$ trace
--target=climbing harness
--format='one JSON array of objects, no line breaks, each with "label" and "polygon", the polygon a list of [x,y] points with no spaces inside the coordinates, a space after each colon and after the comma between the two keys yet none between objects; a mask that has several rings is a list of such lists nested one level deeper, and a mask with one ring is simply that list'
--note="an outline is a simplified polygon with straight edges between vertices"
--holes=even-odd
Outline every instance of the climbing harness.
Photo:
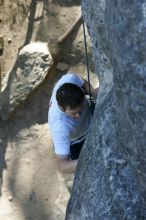
[{"label": "climbing harness", "polygon": [[90,82],[90,78],[89,63],[88,54],[87,50],[87,46],[86,33],[84,20],[82,20],[83,22],[83,28],[84,42],[85,53],[86,67],[88,80],[89,88],[89,93],[90,107],[92,115],[93,115],[95,107],[95,100],[92,98],[91,93]]}]

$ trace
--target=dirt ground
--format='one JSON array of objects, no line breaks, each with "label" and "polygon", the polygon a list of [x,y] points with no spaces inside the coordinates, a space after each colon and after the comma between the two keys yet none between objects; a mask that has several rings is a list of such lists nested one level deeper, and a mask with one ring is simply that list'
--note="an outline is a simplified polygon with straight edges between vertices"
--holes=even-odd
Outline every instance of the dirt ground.
[{"label": "dirt ground", "polygon": [[[0,220],[63,220],[65,217],[65,211],[70,194],[67,185],[67,181],[73,178],[72,174],[65,176],[58,172],[56,166],[54,158],[52,142],[48,128],[47,121],[48,104],[52,89],[55,83],[64,72],[60,73],[54,64],[46,80],[38,90],[24,103],[20,107],[11,117],[8,121],[0,121],[0,211]],[[25,2],[21,0],[5,1],[0,0],[0,22],[1,34],[4,39],[4,49],[3,54],[0,58],[1,66],[1,75],[3,79],[6,74],[13,66],[16,60],[20,48],[32,41],[39,41],[48,42],[49,37],[55,39],[61,36],[72,24],[81,12],[80,1],[66,0],[26,0]],[[58,62],[66,62],[69,66],[68,71],[74,72],[86,78],[86,71],[83,40],[82,26],[79,26],[74,33],[66,42],[62,51],[62,55]],[[98,82],[94,72],[93,66],[91,61],[90,69],[92,81],[95,87]],[[92,61],[91,54],[91,48],[89,48],[89,60]]]}]

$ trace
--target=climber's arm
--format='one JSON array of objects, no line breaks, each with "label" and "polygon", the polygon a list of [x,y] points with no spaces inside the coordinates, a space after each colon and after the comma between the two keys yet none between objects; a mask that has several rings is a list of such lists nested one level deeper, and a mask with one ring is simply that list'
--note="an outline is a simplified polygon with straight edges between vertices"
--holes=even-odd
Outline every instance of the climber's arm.
[{"label": "climber's arm", "polygon": [[[90,88],[91,96],[96,100],[98,93],[99,88],[97,87],[98,88],[93,88],[93,87],[90,83]],[[84,81],[83,90],[86,92],[84,93],[88,95],[89,93],[89,82],[87,80],[83,79]]]},{"label": "climber's arm", "polygon": [[69,173],[74,172],[76,168],[78,160],[70,160],[69,155],[59,155],[55,154],[56,158],[57,165],[58,169],[62,172]]}]

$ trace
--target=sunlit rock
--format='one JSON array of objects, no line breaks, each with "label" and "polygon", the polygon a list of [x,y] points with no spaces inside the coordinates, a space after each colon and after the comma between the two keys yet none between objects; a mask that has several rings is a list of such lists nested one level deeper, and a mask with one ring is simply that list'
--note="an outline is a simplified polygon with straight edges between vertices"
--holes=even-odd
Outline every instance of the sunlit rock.
[{"label": "sunlit rock", "polygon": [[4,120],[8,118],[11,113],[23,102],[27,99],[27,98],[44,80],[47,75],[49,70],[53,63],[52,58],[48,50],[47,43],[37,42],[33,42],[35,43],[30,43],[30,44],[21,49],[16,62],[12,69],[6,76],[3,83],[0,100],[0,118]]}]

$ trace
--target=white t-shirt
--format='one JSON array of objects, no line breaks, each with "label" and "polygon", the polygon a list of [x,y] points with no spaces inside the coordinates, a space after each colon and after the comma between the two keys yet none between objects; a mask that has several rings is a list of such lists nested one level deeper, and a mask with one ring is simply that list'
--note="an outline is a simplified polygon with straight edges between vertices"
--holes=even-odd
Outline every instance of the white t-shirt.
[{"label": "white t-shirt", "polygon": [[89,102],[85,96],[84,104],[84,108],[79,119],[74,118],[68,115],[59,109],[56,98],[56,92],[61,85],[65,83],[71,83],[75,84],[80,87],[82,87],[84,83],[84,82],[79,76],[70,73],[63,76],[62,77],[57,83],[54,88],[51,99],[50,98],[50,103],[48,115],[48,121],[52,136],[55,149],[55,153],[59,155],[68,155],[70,152],[70,144],[78,143],[84,139],[88,131],[91,121],[92,116],[91,115],[89,106]]}]

